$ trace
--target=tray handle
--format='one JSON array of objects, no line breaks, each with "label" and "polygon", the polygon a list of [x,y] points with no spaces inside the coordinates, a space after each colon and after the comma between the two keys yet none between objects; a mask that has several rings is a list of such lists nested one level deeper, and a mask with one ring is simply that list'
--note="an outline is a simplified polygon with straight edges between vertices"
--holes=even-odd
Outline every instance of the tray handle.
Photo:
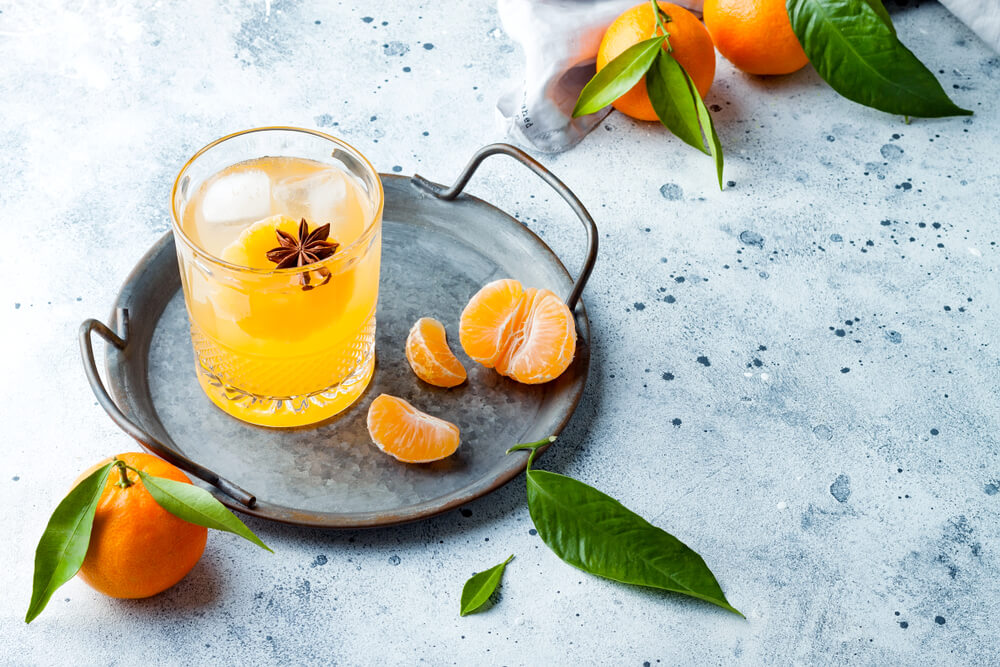
[{"label": "tray handle", "polygon": [[108,393],[100,377],[95,358],[91,334],[96,333],[121,352],[127,348],[129,323],[128,309],[119,309],[119,321],[121,329],[121,335],[115,333],[103,323],[95,319],[89,319],[83,322],[79,331],[79,340],[87,378],[99,404],[119,427],[143,446],[165,460],[211,485],[248,508],[252,508],[256,503],[255,496],[217,474],[176,452],[147,433],[124,414]]},{"label": "tray handle", "polygon": [[503,154],[513,158],[532,171],[551,187],[567,202],[584,226],[588,247],[587,254],[571,291],[565,302],[570,310],[574,309],[591,274],[595,263],[598,249],[598,235],[595,222],[578,198],[566,185],[547,169],[522,150],[506,143],[495,143],[482,148],[475,153],[455,182],[450,188],[443,189],[439,186],[416,174],[410,180],[415,186],[439,199],[452,201],[460,194],[482,162],[491,155]]}]

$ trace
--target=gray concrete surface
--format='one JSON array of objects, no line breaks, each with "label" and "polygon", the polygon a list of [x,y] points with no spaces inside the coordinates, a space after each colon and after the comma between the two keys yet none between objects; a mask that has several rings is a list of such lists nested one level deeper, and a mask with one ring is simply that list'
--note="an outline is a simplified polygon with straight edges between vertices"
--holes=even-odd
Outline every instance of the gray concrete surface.
[{"label": "gray concrete surface", "polygon": [[[772,81],[740,75],[721,59],[710,99],[727,156],[725,192],[714,187],[709,160],[652,126],[614,114],[575,150],[543,160],[589,204],[602,231],[602,255],[585,297],[595,336],[589,390],[566,434],[541,465],[593,483],[702,552],[745,621],[702,603],[595,579],[564,565],[532,533],[521,480],[458,511],[418,524],[377,532],[327,533],[248,522],[277,552],[269,556],[228,535],[212,534],[203,560],[183,583],[152,600],[106,600],[76,580],[65,586],[35,624],[24,626],[34,548],[48,515],[78,471],[103,456],[135,448],[95,404],[81,370],[74,334],[82,318],[106,315],[121,280],[168,224],[167,195],[177,169],[199,146],[229,131],[268,123],[320,127],[353,141],[380,169],[450,180],[475,148],[500,138],[493,119],[494,98],[520,73],[520,55],[499,29],[492,3],[384,3],[353,8],[347,3],[133,3],[98,1],[0,4],[0,295],[2,362],[0,489],[0,563],[0,662],[16,664],[297,664],[996,664],[1000,662],[998,520],[1000,504],[997,241],[1000,60],[937,3],[892,9],[900,33],[960,104],[975,110],[973,118],[911,122],[853,105],[830,91],[810,69]],[[575,221],[538,182],[498,161],[469,190],[520,215],[575,267],[582,251]],[[465,577],[514,553],[498,603],[487,613],[460,619],[457,600]]]}]

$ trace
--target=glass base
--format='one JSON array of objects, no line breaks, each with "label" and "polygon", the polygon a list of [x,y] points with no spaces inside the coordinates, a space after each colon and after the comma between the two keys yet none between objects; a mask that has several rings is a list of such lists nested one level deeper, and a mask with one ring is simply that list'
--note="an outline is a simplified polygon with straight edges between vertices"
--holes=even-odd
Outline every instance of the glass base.
[{"label": "glass base", "polygon": [[373,348],[367,358],[346,378],[338,384],[307,395],[286,397],[275,397],[255,395],[224,383],[196,360],[197,375],[200,385],[210,400],[223,411],[243,421],[266,427],[295,427],[313,424],[327,419],[350,407],[361,395],[367,387],[373,375],[375,361]]}]

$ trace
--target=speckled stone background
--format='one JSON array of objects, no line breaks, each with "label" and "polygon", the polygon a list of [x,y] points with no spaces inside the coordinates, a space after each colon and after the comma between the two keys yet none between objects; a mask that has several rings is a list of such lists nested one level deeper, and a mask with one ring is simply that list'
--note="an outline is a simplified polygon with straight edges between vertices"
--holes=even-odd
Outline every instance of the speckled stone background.
[{"label": "speckled stone background", "polygon": [[[500,138],[493,114],[494,99],[521,73],[520,53],[500,30],[492,3],[226,3],[52,1],[0,3],[0,297],[2,357],[0,504],[1,509],[0,662],[20,664],[184,663],[595,664],[997,664],[1000,659],[1000,535],[998,260],[1000,59],[934,2],[891,7],[900,34],[974,117],[911,123],[849,103],[829,90],[810,69],[777,80],[742,76],[721,59],[710,99],[727,156],[725,192],[714,187],[710,161],[662,131],[613,114],[575,150],[543,160],[589,204],[601,229],[602,254],[585,298],[593,328],[593,366],[587,393],[564,437],[541,464],[595,484],[702,552],[745,621],[699,602],[595,579],[564,565],[532,534],[521,480],[456,512],[414,525],[370,532],[326,533],[247,521],[277,552],[267,555],[229,535],[212,534],[203,560],[181,584],[154,599],[126,602],[102,598],[77,580],[63,587],[37,622],[24,626],[34,546],[53,507],[81,469],[107,454],[134,448],[97,407],[83,377],[74,336],[82,318],[106,315],[122,278],[168,225],[167,199],[174,174],[199,146],[230,131],[268,123],[319,127],[354,142],[381,170],[450,180],[477,147]],[[583,252],[575,220],[535,179],[498,159],[469,188],[519,214],[574,267]],[[460,619],[458,595],[467,576],[514,553],[499,602],[487,613]]]}]

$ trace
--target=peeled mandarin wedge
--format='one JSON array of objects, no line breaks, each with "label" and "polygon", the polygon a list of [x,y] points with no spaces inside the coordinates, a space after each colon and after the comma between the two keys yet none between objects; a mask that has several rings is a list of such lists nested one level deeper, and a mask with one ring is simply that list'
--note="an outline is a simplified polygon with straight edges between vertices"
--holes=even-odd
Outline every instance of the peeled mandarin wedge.
[{"label": "peeled mandarin wedge", "polygon": [[459,446],[460,438],[458,426],[420,411],[403,399],[382,393],[370,405],[367,417],[367,427],[374,444],[381,450],[400,461],[408,463],[425,463],[439,460],[453,454]]},{"label": "peeled mandarin wedge", "polygon": [[502,353],[505,342],[509,336],[512,317],[521,301],[525,291],[519,281],[511,279],[504,279],[490,283],[482,288],[468,303],[462,313],[460,323],[460,343],[467,354],[476,361],[490,368],[494,367]]},{"label": "peeled mandarin wedge", "polygon": [[241,266],[258,269],[273,269],[276,265],[267,258],[267,252],[279,245],[275,231],[278,229],[292,236],[297,237],[299,225],[299,221],[283,215],[276,215],[258,221],[245,228],[237,238],[222,250],[221,256],[224,261]]},{"label": "peeled mandarin wedge", "polygon": [[467,379],[467,372],[448,346],[444,326],[436,319],[424,317],[419,319],[412,327],[406,340],[405,355],[412,369],[418,378],[434,386],[450,388],[461,384]]},{"label": "peeled mandarin wedge", "polygon": [[504,279],[487,284],[469,302],[461,315],[460,328],[460,341],[466,353],[476,361],[522,383],[535,384],[551,381],[563,373],[572,361],[576,345],[575,321],[569,309],[551,290],[531,288],[524,289],[518,280]]}]

